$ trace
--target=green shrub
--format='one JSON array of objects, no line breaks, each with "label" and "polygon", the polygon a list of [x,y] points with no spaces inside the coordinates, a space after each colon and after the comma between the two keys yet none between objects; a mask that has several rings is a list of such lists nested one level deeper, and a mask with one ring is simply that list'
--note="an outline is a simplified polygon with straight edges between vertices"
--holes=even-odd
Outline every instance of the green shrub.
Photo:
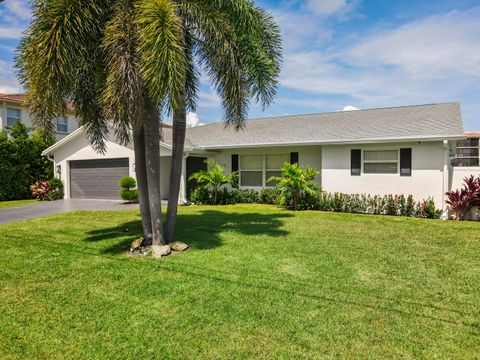
[{"label": "green shrub", "polygon": [[132,202],[134,202],[138,200],[138,191],[134,189],[135,190],[129,190],[123,189],[120,194],[122,199],[125,201]]},{"label": "green shrub", "polygon": [[64,187],[63,183],[60,179],[56,178],[54,178],[48,181],[49,186],[52,190],[48,195],[49,200],[59,200],[64,198]]},{"label": "green shrub", "polygon": [[31,129],[18,122],[0,133],[0,201],[24,199],[33,197],[29,187],[39,179],[49,180],[53,175],[53,164],[48,158],[41,155],[42,151],[54,143],[55,139],[53,137],[43,138],[36,133],[31,133]]},{"label": "green shrub", "polygon": [[121,198],[125,201],[132,202],[134,202],[138,200],[138,191],[135,189],[136,185],[136,180],[129,176],[125,176],[127,177],[123,177],[120,181],[119,184],[122,189],[120,193]]},{"label": "green shrub", "polygon": [[265,188],[260,191],[259,196],[259,203],[266,204],[275,204],[278,202],[279,192],[277,189],[273,188]]},{"label": "green shrub", "polygon": [[197,201],[191,200],[193,202],[214,205],[230,204],[235,200],[230,197],[235,195],[229,192],[226,187],[228,185],[234,187],[238,178],[238,174],[235,172],[225,175],[224,172],[224,166],[216,162],[208,160],[204,162],[208,165],[208,170],[201,170],[191,175],[189,180],[196,180],[201,188],[205,191],[201,195],[203,196],[197,197],[199,194],[193,195]]},{"label": "green shrub", "polygon": [[283,167],[281,177],[271,177],[268,181],[272,181],[276,183],[275,187],[279,193],[278,204],[288,207],[291,207],[295,210],[301,210],[306,206],[305,201],[309,195],[313,195],[314,192],[318,190],[317,186],[313,183],[314,178],[319,172],[310,167],[299,167],[298,164],[290,164],[286,163]]},{"label": "green shrub", "polygon": [[260,203],[260,199],[259,194],[258,192],[252,189],[234,189],[232,192],[233,200],[237,203]]},{"label": "green shrub", "polygon": [[119,183],[120,187],[127,190],[130,190],[136,187],[136,180],[133,178],[129,176],[126,176],[122,178]]}]

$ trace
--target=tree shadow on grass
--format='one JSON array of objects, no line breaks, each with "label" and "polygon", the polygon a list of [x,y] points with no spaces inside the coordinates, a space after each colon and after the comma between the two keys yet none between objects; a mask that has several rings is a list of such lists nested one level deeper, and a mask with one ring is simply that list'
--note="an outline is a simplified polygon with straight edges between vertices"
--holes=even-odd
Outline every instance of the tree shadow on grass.
[{"label": "tree shadow on grass", "polygon": [[[222,242],[220,234],[226,232],[231,232],[242,235],[264,235],[274,237],[283,237],[288,235],[288,231],[281,229],[284,223],[281,219],[294,216],[292,214],[286,213],[265,214],[257,213],[233,213],[216,210],[205,210],[190,214],[179,214],[177,217],[176,239],[187,243],[196,249],[206,250],[221,246]],[[127,250],[133,240],[142,235],[142,226],[140,216],[138,220],[127,222],[114,227],[94,230],[88,232],[88,237],[84,240],[90,242],[95,242],[118,239],[119,241],[103,250],[102,253],[118,253]]]}]

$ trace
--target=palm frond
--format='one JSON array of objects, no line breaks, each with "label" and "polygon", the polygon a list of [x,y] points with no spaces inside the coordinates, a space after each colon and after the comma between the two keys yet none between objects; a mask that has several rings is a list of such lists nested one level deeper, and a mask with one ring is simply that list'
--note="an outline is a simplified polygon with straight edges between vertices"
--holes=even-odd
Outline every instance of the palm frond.
[{"label": "palm frond", "polygon": [[185,50],[185,30],[181,19],[177,13],[177,5],[171,0],[147,0],[137,3],[136,8],[136,17],[135,21],[138,28],[138,47],[140,70],[146,86],[151,96],[158,106],[165,104],[167,110],[173,110],[177,104],[177,98],[184,89],[187,69]]}]

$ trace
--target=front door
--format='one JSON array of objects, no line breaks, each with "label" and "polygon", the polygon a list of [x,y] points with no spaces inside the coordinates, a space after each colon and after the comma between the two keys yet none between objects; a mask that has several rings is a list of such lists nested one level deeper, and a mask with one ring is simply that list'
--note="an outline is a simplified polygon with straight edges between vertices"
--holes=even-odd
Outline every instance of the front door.
[{"label": "front door", "polygon": [[207,164],[204,162],[208,159],[205,157],[188,157],[186,160],[187,183],[187,198],[189,201],[191,192],[198,186],[198,184],[196,180],[189,180],[190,176],[195,173],[201,170],[207,170]]}]

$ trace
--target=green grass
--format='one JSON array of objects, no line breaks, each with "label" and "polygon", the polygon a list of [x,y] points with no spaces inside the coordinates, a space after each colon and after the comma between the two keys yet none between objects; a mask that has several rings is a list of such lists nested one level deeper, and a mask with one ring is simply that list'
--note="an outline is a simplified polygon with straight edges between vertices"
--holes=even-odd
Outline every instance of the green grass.
[{"label": "green grass", "polygon": [[39,201],[35,199],[28,199],[26,200],[20,200],[4,201],[0,201],[0,209],[4,208],[20,206],[29,204],[34,203]]},{"label": "green grass", "polygon": [[75,212],[0,226],[0,352],[2,358],[281,358],[357,357],[362,358],[478,358],[480,354],[480,223],[456,222],[313,212],[294,213],[263,205],[238,205],[225,207],[181,207],[177,238],[191,244],[193,249],[159,260],[128,257],[122,252],[140,232],[138,211],[94,212]]}]

